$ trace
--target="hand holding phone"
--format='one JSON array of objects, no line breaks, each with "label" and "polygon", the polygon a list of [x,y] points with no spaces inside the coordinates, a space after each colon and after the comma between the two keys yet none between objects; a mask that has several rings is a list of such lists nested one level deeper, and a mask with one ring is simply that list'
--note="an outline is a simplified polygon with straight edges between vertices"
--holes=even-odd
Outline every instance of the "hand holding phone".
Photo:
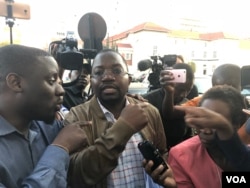
[{"label": "hand holding phone", "polygon": [[161,155],[158,149],[149,141],[146,140],[141,142],[138,145],[138,147],[143,156],[146,160],[152,160],[154,163],[153,167],[151,169],[153,172],[159,165],[163,165],[164,167],[163,172],[167,169],[168,169],[167,165],[164,160],[161,156]]},{"label": "hand holding phone", "polygon": [[186,81],[186,69],[168,69],[166,70],[172,73],[174,78],[173,80],[169,80],[168,82],[173,83],[185,83]]}]

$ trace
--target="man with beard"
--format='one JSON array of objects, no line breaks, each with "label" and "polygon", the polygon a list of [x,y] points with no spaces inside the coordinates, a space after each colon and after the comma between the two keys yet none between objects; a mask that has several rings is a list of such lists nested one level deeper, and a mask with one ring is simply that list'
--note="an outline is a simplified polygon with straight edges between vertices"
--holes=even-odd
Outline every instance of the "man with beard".
[{"label": "man with beard", "polygon": [[52,56],[43,50],[19,45],[9,45],[0,48],[0,145],[0,187],[17,188],[23,187],[36,188],[62,188],[67,187],[66,176],[69,163],[69,154],[79,149],[86,144],[86,135],[79,125],[85,125],[79,122],[63,128],[62,122],[55,120],[55,113],[59,110],[63,100],[64,91],[61,84],[58,65]]},{"label": "man with beard", "polygon": [[109,49],[104,49],[98,53],[93,62],[91,76],[91,85],[94,95],[91,99],[83,104],[71,108],[69,113],[65,116],[65,124],[77,121],[91,121],[91,127],[83,127],[87,135],[89,145],[79,152],[72,155],[69,169],[69,183],[72,188],[85,187],[134,187],[146,187],[147,183],[154,183],[152,179],[147,175],[142,165],[143,157],[137,146],[139,142],[145,139],[153,142],[160,152],[165,158],[166,150],[166,143],[164,130],[158,110],[153,106],[146,102],[141,101],[127,95],[128,87],[132,79],[128,71],[126,60],[116,51]]}]

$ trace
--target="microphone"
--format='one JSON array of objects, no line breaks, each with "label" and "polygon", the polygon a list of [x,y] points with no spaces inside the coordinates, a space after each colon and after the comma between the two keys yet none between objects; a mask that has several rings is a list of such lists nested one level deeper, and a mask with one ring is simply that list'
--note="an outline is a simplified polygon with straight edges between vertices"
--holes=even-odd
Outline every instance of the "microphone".
[{"label": "microphone", "polygon": [[152,61],[149,59],[145,59],[138,62],[138,70],[143,71],[144,71],[152,67]]}]

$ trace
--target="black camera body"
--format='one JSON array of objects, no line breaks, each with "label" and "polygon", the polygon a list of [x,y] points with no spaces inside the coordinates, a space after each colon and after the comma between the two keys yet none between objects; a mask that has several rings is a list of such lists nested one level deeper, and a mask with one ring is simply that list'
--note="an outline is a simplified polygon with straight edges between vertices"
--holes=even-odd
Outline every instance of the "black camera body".
[{"label": "black camera body", "polygon": [[[72,70],[79,70],[84,66],[91,70],[91,60],[95,57],[97,53],[103,49],[102,42],[106,34],[107,28],[105,20],[99,14],[92,12],[84,14],[79,21],[78,26],[78,33],[84,45],[83,44],[84,49],[78,50],[78,43],[73,31],[68,31],[65,38],[60,41],[51,42],[49,47],[50,53],[54,56],[57,61],[59,66],[63,69]],[[56,46],[57,49],[51,50],[52,46]],[[85,59],[88,63],[83,63]]]},{"label": "black camera body", "polygon": [[[94,58],[97,53],[97,50],[93,49],[89,50],[78,50],[78,44],[77,40],[74,35],[74,32],[70,31],[68,31],[66,37],[60,41],[55,41],[51,42],[50,46],[54,44],[58,45],[57,46],[57,49],[54,54],[54,56],[58,63],[58,65],[64,69],[69,70],[80,70],[83,66],[83,59],[90,59]],[[89,70],[91,66],[89,63],[89,65],[85,64],[84,66],[88,66],[87,67]]]},{"label": "black camera body", "polygon": [[138,148],[142,154],[143,156],[146,160],[152,160],[154,163],[153,167],[151,169],[153,172],[159,165],[163,165],[164,167],[164,171],[168,168],[167,165],[164,160],[161,156],[161,155],[159,151],[150,141],[146,140],[144,140],[138,144]]},{"label": "black camera body", "polygon": [[153,62],[151,66],[152,71],[149,75],[148,80],[150,84],[149,89],[149,91],[151,91],[155,89],[157,89],[161,87],[159,80],[160,73],[164,68],[165,67],[171,67],[176,63],[177,55],[164,55],[163,57],[157,56],[153,56],[149,57],[153,60]]}]

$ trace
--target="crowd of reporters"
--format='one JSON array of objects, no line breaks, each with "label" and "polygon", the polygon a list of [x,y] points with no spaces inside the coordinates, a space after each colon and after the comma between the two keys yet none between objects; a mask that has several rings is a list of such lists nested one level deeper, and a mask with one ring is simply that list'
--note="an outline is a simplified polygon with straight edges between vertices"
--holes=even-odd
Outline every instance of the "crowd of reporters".
[{"label": "crowd of reporters", "polygon": [[[119,52],[109,49],[104,49],[97,53],[91,64],[91,68],[83,63],[79,69],[66,71],[57,60],[55,45],[49,53],[39,49],[18,45],[8,45],[0,49],[0,65],[3,67],[0,72],[2,76],[0,96],[3,105],[0,109],[2,125],[0,139],[0,147],[3,153],[0,158],[0,187],[147,187],[198,187],[203,186],[221,187],[221,171],[250,171],[250,159],[247,140],[250,125],[247,115],[241,110],[247,108],[247,104],[240,92],[240,68],[230,64],[218,68],[220,74],[213,76],[217,83],[202,96],[198,96],[198,92],[194,85],[194,73],[191,67],[182,60],[180,55],[171,67],[175,69],[185,69],[187,73],[186,83],[172,83],[173,75],[168,69],[161,70],[158,79],[160,86],[142,96],[129,94],[128,89],[131,79],[126,61]],[[148,140],[152,142],[168,165],[167,170],[162,164],[152,171],[153,160],[144,160],[136,145],[144,140]],[[7,160],[9,155],[17,161],[18,156],[22,162],[30,155],[31,160],[26,161],[26,167],[16,162],[12,164]],[[189,165],[190,160],[197,164],[210,163],[206,167],[206,173],[199,173],[199,165]],[[197,97],[199,98],[195,106],[184,105]],[[62,83],[65,71],[70,82]],[[19,153],[12,151],[9,147],[18,148]],[[91,93],[86,92],[86,87],[90,85]],[[188,97],[193,88],[195,92],[192,97]],[[29,71],[24,69],[24,65],[30,65]],[[225,73],[224,78],[218,78]],[[228,74],[233,79],[227,79]],[[210,178],[204,178],[208,173]],[[13,174],[16,169],[17,173]]]}]

